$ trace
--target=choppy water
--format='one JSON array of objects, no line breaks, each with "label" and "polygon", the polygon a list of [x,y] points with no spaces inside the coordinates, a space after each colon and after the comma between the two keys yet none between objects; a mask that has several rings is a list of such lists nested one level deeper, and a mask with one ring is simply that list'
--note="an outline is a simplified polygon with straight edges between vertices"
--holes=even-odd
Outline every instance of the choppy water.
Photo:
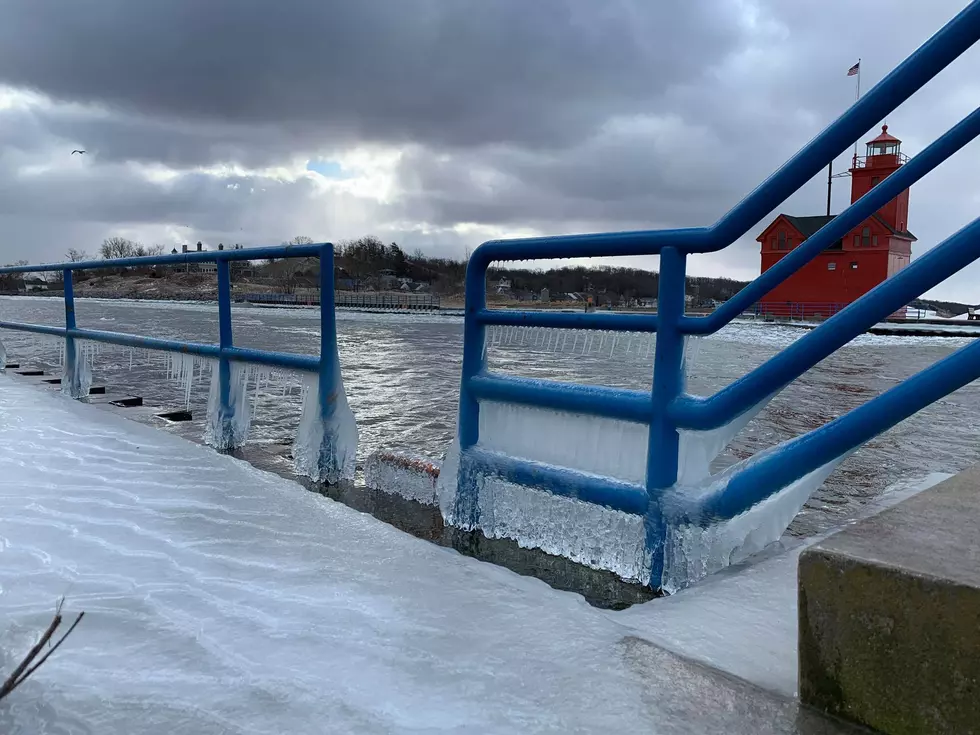
[{"label": "choppy water", "polygon": [[[360,458],[379,448],[408,449],[440,458],[453,435],[462,349],[462,318],[437,314],[378,314],[339,312],[338,321],[340,358],[348,397],[360,429]],[[873,441],[845,461],[811,499],[790,530],[805,536],[836,525],[896,482],[914,480],[934,471],[954,472],[980,460],[980,389],[973,383]],[[867,335],[834,354],[780,394],[736,438],[716,464],[716,469],[825,423],[947,355],[969,340],[961,338],[884,337]],[[529,376],[643,389],[649,387],[653,359],[651,345],[640,337],[619,337],[615,346],[599,337],[572,336],[560,342],[552,335],[510,332],[489,348],[490,361],[497,370]],[[695,394],[709,395],[764,361],[805,333],[798,329],[746,322],[734,324],[690,350],[689,389]],[[215,305],[78,300],[77,319],[82,327],[202,342],[217,342],[217,311]],[[318,350],[318,312],[238,307],[233,310],[235,341],[238,346],[311,354]],[[183,404],[184,392],[166,379],[165,362],[157,355],[148,360],[122,349],[106,351],[95,360],[95,380],[119,391],[140,394],[148,401]],[[291,440],[298,419],[300,379],[290,388],[273,387],[260,395],[249,435],[254,442]],[[42,298],[1,298],[0,319],[49,324],[63,323],[62,301]],[[19,333],[2,332],[10,356],[25,361],[57,362],[58,343]],[[196,419],[203,419],[207,396],[206,379],[193,386],[190,400]]]}]

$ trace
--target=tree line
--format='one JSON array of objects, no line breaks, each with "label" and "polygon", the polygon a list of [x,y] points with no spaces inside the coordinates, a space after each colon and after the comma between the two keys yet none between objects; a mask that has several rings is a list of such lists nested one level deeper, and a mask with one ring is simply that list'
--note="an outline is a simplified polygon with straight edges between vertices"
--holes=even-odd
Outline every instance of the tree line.
[{"label": "tree line", "polygon": [[[396,243],[386,243],[376,236],[368,236],[338,242],[335,247],[335,262],[338,281],[349,287],[376,287],[380,274],[387,272],[394,276],[428,284],[433,292],[442,295],[461,295],[464,291],[466,260],[430,256],[416,248],[410,255]],[[510,282],[506,292],[527,298],[547,288],[552,300],[559,300],[566,294],[592,295],[598,303],[656,298],[659,287],[659,273],[653,270],[606,266],[589,267],[575,266],[546,270],[526,268],[494,267],[488,271],[489,293],[494,294],[500,281]],[[317,258],[269,259],[255,266],[255,276],[287,290],[317,284],[320,263]],[[696,301],[725,300],[742,288],[746,283],[726,278],[688,277],[687,291]],[[156,255],[167,252],[163,245],[148,246],[121,236],[104,239],[96,255],[105,260]],[[91,259],[86,251],[71,249],[65,255],[65,261],[78,262]],[[298,235],[282,245],[313,244],[313,239]],[[12,286],[0,277],[0,289]]]}]

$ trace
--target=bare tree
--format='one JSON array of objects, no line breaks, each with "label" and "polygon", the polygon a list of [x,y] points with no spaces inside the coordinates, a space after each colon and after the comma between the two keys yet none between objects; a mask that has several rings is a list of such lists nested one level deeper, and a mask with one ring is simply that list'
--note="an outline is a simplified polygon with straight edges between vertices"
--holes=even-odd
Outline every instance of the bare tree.
[{"label": "bare tree", "polygon": [[105,239],[100,247],[100,256],[104,259],[115,259],[131,257],[135,257],[146,254],[146,250],[143,245],[126,238],[116,236]]},{"label": "bare tree", "polygon": [[80,262],[89,260],[90,256],[85,251],[71,248],[66,252],[65,257],[66,261],[71,262]]},{"label": "bare tree", "polygon": [[[304,280],[303,276],[309,276],[318,273],[318,258],[286,258],[282,259],[269,259],[268,263],[270,272],[281,289],[287,293],[294,293]],[[314,244],[314,240],[306,236],[296,236],[290,240],[282,242],[283,246]]]}]

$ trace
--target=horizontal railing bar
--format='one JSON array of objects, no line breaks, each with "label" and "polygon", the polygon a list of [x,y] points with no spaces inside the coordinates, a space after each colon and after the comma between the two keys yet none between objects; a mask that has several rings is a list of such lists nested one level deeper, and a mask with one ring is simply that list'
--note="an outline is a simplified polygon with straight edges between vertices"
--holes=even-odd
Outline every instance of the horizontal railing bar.
[{"label": "horizontal railing bar", "polygon": [[648,424],[652,413],[652,401],[650,393],[602,386],[594,386],[483,373],[469,379],[467,387],[473,397],[479,400],[513,403],[568,412],[586,414],[636,423]]},{"label": "horizontal railing bar", "polygon": [[257,364],[313,372],[319,371],[320,360],[316,356],[282,353],[235,347],[221,349],[217,345],[197,343],[189,343],[142,336],[96,330],[75,329],[9,322],[0,322],[0,328],[19,331],[107,343],[127,347],[196,355],[214,359],[224,357],[232,361]]},{"label": "horizontal railing bar", "polygon": [[658,254],[664,247],[686,245],[691,246],[709,236],[709,228],[688,228],[682,229],[637,231],[537,237],[487,241],[478,246],[471,255],[468,267],[481,272],[492,262],[497,261],[622,256]]},{"label": "horizontal railing bar", "polygon": [[760,398],[779,390],[875,324],[980,257],[980,217],[923,255],[897,274],[886,280],[752,371],[738,379],[710,397],[681,396],[671,404],[670,414],[680,428],[707,430],[724,425],[756,404]]},{"label": "horizontal railing bar", "polygon": [[273,367],[300,370],[308,372],[318,372],[320,368],[320,359],[316,356],[287,353],[281,353],[237,347],[221,349],[220,355],[232,361],[265,365]]},{"label": "horizontal railing bar", "polygon": [[775,264],[708,316],[702,317],[683,317],[680,327],[685,334],[711,334],[726,325],[836,241],[841,239],[865,220],[980,135],[980,108],[978,108],[891,175],[887,176],[876,186],[809,238],[788,253]]},{"label": "horizontal railing bar", "polygon": [[277,258],[318,257],[321,248],[329,242],[319,244],[279,246],[235,250],[199,251],[166,255],[134,257],[62,263],[0,267],[0,274],[87,270],[129,267],[146,267],[156,265],[171,265],[189,263],[254,260]]},{"label": "horizontal railing bar", "polygon": [[189,343],[130,334],[76,328],[67,330],[67,335],[76,339],[88,340],[128,347],[198,355],[203,357],[216,358],[220,357],[220,348],[216,345],[197,343]]},{"label": "horizontal railing bar", "polygon": [[699,499],[697,506],[688,513],[691,520],[706,525],[717,518],[731,518],[747,510],[780,489],[855,449],[919,411],[980,377],[980,339],[961,348],[952,354],[891,388],[875,398],[828,423],[788,442],[734,474],[726,487]]},{"label": "horizontal railing bar", "polygon": [[641,516],[646,513],[649,505],[649,497],[645,488],[629,483],[559,467],[511,457],[507,455],[478,448],[470,448],[463,452],[461,458],[461,473],[473,469],[483,474],[493,475],[522,486],[536,488],[553,494],[603,506],[621,512]]},{"label": "horizontal railing bar", "polygon": [[64,327],[56,327],[44,325],[38,325],[23,323],[0,321],[0,329],[3,329],[41,334],[64,338],[66,331]]},{"label": "horizontal railing bar", "polygon": [[550,328],[584,329],[614,331],[656,332],[657,324],[657,315],[586,312],[571,313],[567,312],[498,310],[484,309],[476,313],[475,318],[479,322],[489,325],[520,326]]}]

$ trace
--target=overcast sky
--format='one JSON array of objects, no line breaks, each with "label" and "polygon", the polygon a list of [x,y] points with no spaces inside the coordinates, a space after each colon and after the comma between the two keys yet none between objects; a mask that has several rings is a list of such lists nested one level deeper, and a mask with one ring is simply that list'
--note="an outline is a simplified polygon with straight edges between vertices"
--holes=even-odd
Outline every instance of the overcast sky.
[{"label": "overcast sky", "polygon": [[[845,72],[860,56],[867,89],[964,6],[962,0],[688,0],[671,4],[644,0],[117,0],[0,0],[0,260],[58,261],[69,247],[95,252],[103,238],[117,234],[153,244],[207,243],[276,244],[297,234],[334,241],[370,233],[431,254],[458,257],[488,238],[511,236],[710,224],[852,102],[855,82]],[[980,146],[974,144],[912,189],[909,220],[919,255],[980,212]],[[888,119],[889,129],[912,155],[974,108],[980,99],[980,56],[975,48]],[[759,273],[755,233],[721,253],[693,258],[691,272],[748,279]],[[823,214],[827,190],[821,175],[779,209],[791,214]],[[978,303],[980,266],[931,292],[938,296]],[[848,204],[849,179],[836,180],[834,212]]]}]

